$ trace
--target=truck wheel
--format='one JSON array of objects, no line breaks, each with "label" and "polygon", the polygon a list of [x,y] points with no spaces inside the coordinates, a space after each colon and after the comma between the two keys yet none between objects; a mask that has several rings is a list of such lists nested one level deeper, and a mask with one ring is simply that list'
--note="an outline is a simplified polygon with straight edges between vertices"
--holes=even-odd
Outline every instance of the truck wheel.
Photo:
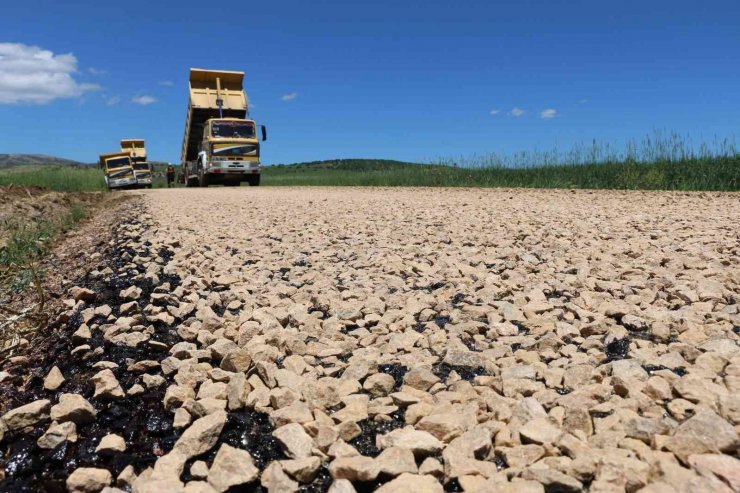
[{"label": "truck wheel", "polygon": [[207,173],[201,172],[198,177],[199,181],[199,186],[202,187],[208,187],[209,183],[209,178]]},{"label": "truck wheel", "polygon": [[260,182],[260,179],[261,175],[252,175],[247,178],[247,179],[249,186],[259,186]]}]

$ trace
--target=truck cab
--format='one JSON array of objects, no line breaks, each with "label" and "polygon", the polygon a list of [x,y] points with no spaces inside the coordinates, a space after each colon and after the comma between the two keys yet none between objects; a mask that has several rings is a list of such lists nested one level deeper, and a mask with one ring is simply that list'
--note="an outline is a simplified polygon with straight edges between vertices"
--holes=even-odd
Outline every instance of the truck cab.
[{"label": "truck cab", "polygon": [[152,188],[152,169],[150,163],[147,162],[147,155],[144,139],[123,139],[121,142],[121,151],[130,153],[131,163],[135,174],[138,186],[142,188]]},{"label": "truck cab", "polygon": [[209,182],[221,182],[225,184],[237,184],[245,180],[251,185],[259,185],[260,161],[260,144],[257,135],[257,127],[254,120],[233,118],[215,118],[207,120],[204,126],[203,135],[198,156],[198,165],[201,172],[207,174]]},{"label": "truck cab", "polygon": [[122,189],[136,186],[137,182],[132,165],[129,152],[116,152],[112,153],[99,155],[99,167],[103,170],[105,182],[108,190],[118,189]]}]

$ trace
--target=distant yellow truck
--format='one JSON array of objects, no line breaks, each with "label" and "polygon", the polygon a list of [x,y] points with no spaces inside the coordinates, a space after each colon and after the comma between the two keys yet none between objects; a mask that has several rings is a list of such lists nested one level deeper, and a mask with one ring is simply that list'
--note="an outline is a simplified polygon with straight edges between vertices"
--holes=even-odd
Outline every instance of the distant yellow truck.
[{"label": "distant yellow truck", "polygon": [[99,167],[104,171],[105,177],[105,182],[108,190],[131,188],[136,186],[137,182],[132,165],[130,155],[128,151],[124,152],[119,151],[114,153],[102,154],[99,157]]},{"label": "distant yellow truck", "polygon": [[[229,186],[236,186],[245,181],[251,186],[258,186],[260,182],[260,146],[255,121],[248,118],[248,100],[243,87],[244,72],[191,69],[188,113],[182,147],[181,160],[186,186],[191,187],[197,186],[206,187],[210,184],[223,184]],[[262,141],[267,139],[266,127],[260,126]]]},{"label": "distant yellow truck", "polygon": [[128,152],[130,156],[132,165],[138,186],[142,188],[152,188],[152,171],[150,163],[147,162],[147,154],[145,146],[145,141],[142,139],[124,139],[120,141],[121,147],[121,152]]}]

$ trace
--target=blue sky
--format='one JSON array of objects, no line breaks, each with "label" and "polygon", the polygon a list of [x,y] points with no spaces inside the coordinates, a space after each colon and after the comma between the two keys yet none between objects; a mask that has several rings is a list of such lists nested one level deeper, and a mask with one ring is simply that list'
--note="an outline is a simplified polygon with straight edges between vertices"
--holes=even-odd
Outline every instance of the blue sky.
[{"label": "blue sky", "polygon": [[114,150],[122,137],[146,138],[151,159],[178,162],[186,112],[188,68],[195,67],[246,71],[245,86],[254,105],[252,116],[269,128],[269,140],[263,148],[263,162],[274,163],[345,157],[389,158],[415,161],[480,153],[569,147],[574,143],[597,139],[618,144],[660,128],[691,135],[695,140],[738,134],[740,117],[740,3],[736,1],[466,1],[334,0],[251,2],[98,2],[34,1],[3,3],[0,19],[0,153],[44,153],[92,163],[100,152]]}]

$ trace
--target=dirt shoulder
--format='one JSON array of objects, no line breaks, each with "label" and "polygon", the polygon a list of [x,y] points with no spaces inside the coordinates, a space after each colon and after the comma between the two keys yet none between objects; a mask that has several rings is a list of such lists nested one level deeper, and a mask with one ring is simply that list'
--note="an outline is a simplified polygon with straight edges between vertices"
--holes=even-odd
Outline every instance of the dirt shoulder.
[{"label": "dirt shoulder", "polygon": [[7,187],[0,187],[0,249],[6,245],[10,237],[11,227],[20,226],[30,223],[36,223],[44,221],[55,223],[61,222],[63,218],[73,206],[81,206],[85,208],[93,208],[102,202],[114,199],[110,196],[101,192],[83,192],[69,193],[52,191],[43,187],[33,186],[11,186]]},{"label": "dirt shoulder", "polygon": [[[28,187],[12,186],[0,188],[0,249],[6,246],[13,228],[34,228],[43,222],[54,225],[59,233],[51,239],[43,258],[29,262],[38,281],[32,279],[24,290],[3,289],[0,306],[0,370],[15,357],[21,355],[25,347],[38,336],[34,329],[44,327],[64,309],[60,296],[72,280],[81,278],[95,253],[109,241],[112,228],[121,220],[120,205],[134,199],[131,195],[108,194],[97,192],[63,193],[50,191],[42,187]],[[66,230],[60,227],[76,206],[84,213],[83,218]],[[7,281],[15,274],[6,265],[0,267]]]}]

